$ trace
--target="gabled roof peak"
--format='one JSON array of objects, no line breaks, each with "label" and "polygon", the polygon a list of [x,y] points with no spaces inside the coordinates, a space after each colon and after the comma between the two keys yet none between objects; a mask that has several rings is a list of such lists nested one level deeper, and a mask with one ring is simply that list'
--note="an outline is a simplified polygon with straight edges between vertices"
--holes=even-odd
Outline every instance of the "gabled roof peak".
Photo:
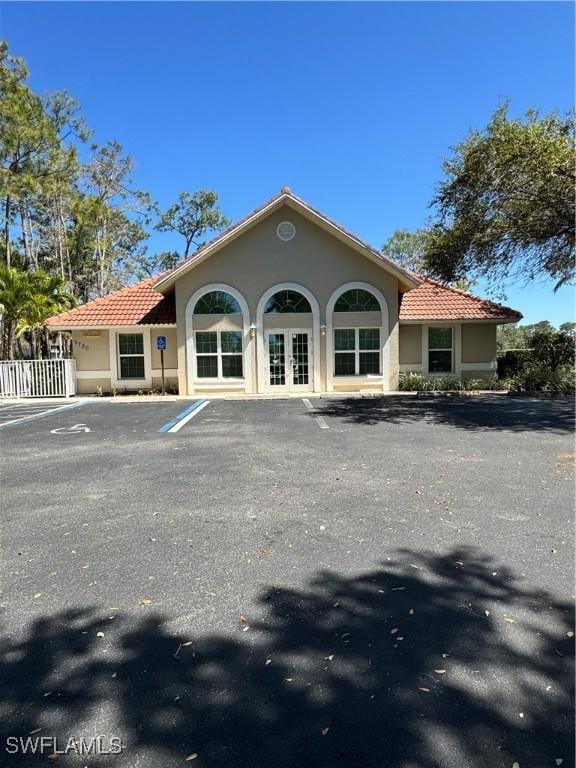
[{"label": "gabled roof peak", "polygon": [[182,274],[195,266],[283,205],[289,206],[375,262],[387,269],[400,280],[407,289],[418,287],[419,281],[412,274],[394,262],[381,252],[294,194],[289,187],[283,186],[280,192],[206,243],[173,268],[167,275],[158,280],[155,287],[162,292],[168,289]]}]

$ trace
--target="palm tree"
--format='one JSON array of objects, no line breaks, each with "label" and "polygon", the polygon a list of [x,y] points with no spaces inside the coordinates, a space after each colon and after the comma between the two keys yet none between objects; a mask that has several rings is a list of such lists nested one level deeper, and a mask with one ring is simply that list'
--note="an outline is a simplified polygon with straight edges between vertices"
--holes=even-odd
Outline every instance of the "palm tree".
[{"label": "palm tree", "polygon": [[37,340],[36,333],[47,318],[75,306],[76,298],[67,291],[64,281],[58,276],[52,275],[42,270],[34,271],[20,271],[12,267],[0,265],[0,312],[3,326],[2,341],[2,359],[13,359],[15,339],[25,333],[30,333],[33,351],[37,352]]}]

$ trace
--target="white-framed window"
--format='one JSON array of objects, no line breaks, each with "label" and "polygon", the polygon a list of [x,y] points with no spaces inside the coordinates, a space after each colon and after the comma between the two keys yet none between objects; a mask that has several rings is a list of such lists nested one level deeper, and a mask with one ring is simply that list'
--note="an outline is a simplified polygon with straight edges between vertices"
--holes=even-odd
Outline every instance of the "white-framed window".
[{"label": "white-framed window", "polygon": [[119,379],[145,379],[144,339],[142,333],[119,333],[117,337],[118,339],[118,363]]},{"label": "white-framed window", "polygon": [[381,367],[380,328],[336,328],[334,332],[334,376],[381,375]]},{"label": "white-framed window", "polygon": [[225,379],[230,378],[243,378],[243,359],[242,331],[195,331],[196,374],[198,378]]},{"label": "white-framed window", "polygon": [[427,364],[429,373],[452,373],[454,369],[454,331],[453,327],[448,327],[430,326],[428,329],[428,357]]}]

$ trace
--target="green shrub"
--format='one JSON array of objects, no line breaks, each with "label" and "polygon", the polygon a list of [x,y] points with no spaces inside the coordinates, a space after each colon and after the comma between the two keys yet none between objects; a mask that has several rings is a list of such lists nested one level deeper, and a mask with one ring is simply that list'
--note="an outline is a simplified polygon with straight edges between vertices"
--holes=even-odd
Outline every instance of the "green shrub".
[{"label": "green shrub", "polygon": [[497,373],[499,379],[509,378],[517,375],[523,372],[527,366],[532,362],[533,349],[510,349],[498,357],[497,364]]},{"label": "green shrub", "polygon": [[575,347],[574,340],[570,334],[564,332],[551,330],[546,330],[533,333],[530,338],[530,342],[532,349],[532,363],[542,369],[547,369],[553,372],[559,371],[567,366],[574,366],[575,358]]},{"label": "green shrub", "polygon": [[569,366],[573,366],[575,359],[575,345],[573,337],[568,333],[551,329],[533,332],[529,337],[530,349],[510,349],[498,356],[498,377],[502,379],[523,376],[529,368],[546,369],[554,372]]},{"label": "green shrub", "polygon": [[433,382],[429,379],[428,379],[420,373],[411,371],[400,372],[399,379],[399,391],[429,391],[433,388],[432,386]]},{"label": "green shrub", "polygon": [[485,380],[468,377],[459,379],[447,376],[427,378],[422,373],[408,371],[406,372],[401,372],[399,376],[399,391],[418,391],[422,392],[431,391],[473,391],[485,389],[500,389],[504,388],[501,383],[495,380]]},{"label": "green shrub", "polygon": [[533,365],[528,368],[522,373],[512,378],[509,383],[509,389],[513,392],[545,392],[553,394],[576,394],[576,380],[575,371],[573,366],[565,366],[560,369],[555,371],[548,368]]}]

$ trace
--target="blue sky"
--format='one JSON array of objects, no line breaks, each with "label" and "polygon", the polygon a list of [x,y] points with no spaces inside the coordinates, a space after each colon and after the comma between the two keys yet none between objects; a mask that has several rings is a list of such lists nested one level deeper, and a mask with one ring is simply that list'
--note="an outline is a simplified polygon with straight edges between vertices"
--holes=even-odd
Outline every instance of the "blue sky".
[{"label": "blue sky", "polygon": [[[135,183],[166,207],[182,190],[216,189],[224,211],[232,220],[244,215],[287,184],[293,191],[379,248],[396,228],[417,228],[425,223],[435,184],[442,178],[441,162],[470,129],[483,126],[501,100],[509,98],[513,115],[533,105],[544,111],[570,109],[573,99],[573,6],[569,3],[540,2],[281,3],[6,3],[1,3],[0,32],[15,54],[24,56],[30,66],[32,87],[40,93],[64,88],[78,99],[99,144],[114,138],[136,159]],[[573,317],[573,292],[569,287],[553,295],[550,283],[507,288],[507,302],[524,313],[526,323],[547,318],[556,324]],[[179,239],[155,232],[149,246],[156,251],[179,247]]]}]

